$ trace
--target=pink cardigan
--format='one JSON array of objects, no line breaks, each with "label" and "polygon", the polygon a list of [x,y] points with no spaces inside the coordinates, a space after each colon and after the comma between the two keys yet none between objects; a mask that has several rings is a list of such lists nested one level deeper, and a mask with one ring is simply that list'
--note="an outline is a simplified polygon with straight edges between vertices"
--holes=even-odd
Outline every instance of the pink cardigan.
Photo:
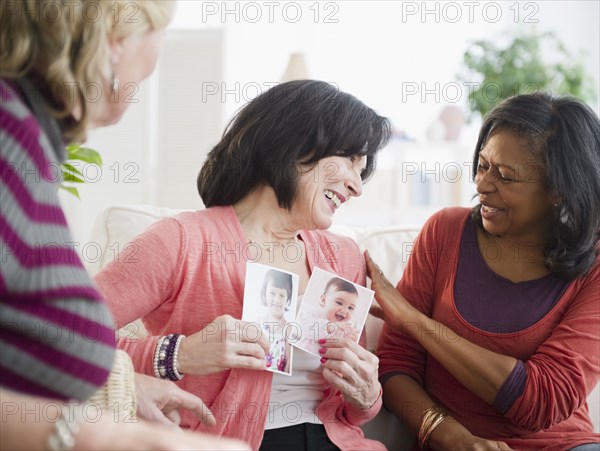
[{"label": "pink cardigan", "polygon": [[[141,317],[150,335],[144,339],[122,339],[118,345],[131,355],[137,371],[153,375],[153,354],[158,336],[170,333],[192,334],[202,329],[220,315],[229,314],[235,318],[241,318],[245,275],[246,255],[253,255],[254,249],[249,249],[239,221],[231,206],[184,213],[159,221],[138,237],[109,265],[97,275],[95,280],[113,312],[118,328]],[[202,398],[215,415],[217,427],[204,427],[193,414],[183,412],[182,425],[195,430],[243,439],[256,449],[261,444],[268,407],[272,376],[272,372],[233,369],[206,376],[186,376],[178,385]],[[361,411],[346,403],[339,391],[327,389],[317,411],[330,439],[341,449],[386,449],[381,443],[365,438],[359,426],[373,418],[381,408],[381,397],[368,411]],[[306,246],[310,269],[318,267],[363,285],[366,281],[364,259],[353,240],[322,231],[305,231],[300,234]]]},{"label": "pink cardigan", "polygon": [[600,375],[600,267],[598,261],[586,275],[571,282],[555,306],[535,324],[519,332],[502,334],[488,332],[474,327],[465,321],[456,308],[453,289],[459,257],[460,242],[465,224],[469,217],[469,208],[449,208],[436,213],[424,226],[417,240],[398,289],[414,306],[440,323],[447,325],[453,332],[484,348],[522,360],[526,365],[527,379],[524,391],[507,412],[503,415],[469,391],[410,337],[385,327],[381,336],[378,352],[380,359],[380,376],[390,373],[403,373],[411,376],[448,409],[453,417],[475,435],[491,439],[505,441],[512,449],[527,450],[539,449],[561,451],[580,444],[597,442],[600,436],[594,432],[588,413],[587,398],[598,382]]}]

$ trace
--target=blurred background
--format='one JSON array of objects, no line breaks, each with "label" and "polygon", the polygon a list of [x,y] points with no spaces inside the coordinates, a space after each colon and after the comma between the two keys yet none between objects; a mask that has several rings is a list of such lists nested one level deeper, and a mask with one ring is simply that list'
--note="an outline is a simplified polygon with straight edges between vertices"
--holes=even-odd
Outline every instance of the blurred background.
[{"label": "blurred background", "polygon": [[394,123],[394,139],[380,154],[378,170],[365,187],[363,197],[352,200],[335,214],[335,222],[350,225],[421,224],[431,213],[445,206],[470,205],[474,189],[470,179],[471,157],[482,115],[505,96],[542,89],[561,90],[582,97],[597,113],[600,72],[600,1],[417,2],[383,1],[246,2],[238,1],[215,2],[180,0],[176,16],[167,32],[158,69],[152,77],[139,86],[130,86],[130,107],[120,124],[91,133],[85,145],[98,151],[103,159],[102,167],[75,161],[86,182],[77,185],[81,200],[61,190],[61,198],[79,247],[89,241],[94,218],[108,206],[140,203],[180,209],[198,209],[203,207],[196,190],[196,176],[210,148],[217,142],[226,124],[241,106],[276,83],[293,78],[323,79],[354,95]]}]

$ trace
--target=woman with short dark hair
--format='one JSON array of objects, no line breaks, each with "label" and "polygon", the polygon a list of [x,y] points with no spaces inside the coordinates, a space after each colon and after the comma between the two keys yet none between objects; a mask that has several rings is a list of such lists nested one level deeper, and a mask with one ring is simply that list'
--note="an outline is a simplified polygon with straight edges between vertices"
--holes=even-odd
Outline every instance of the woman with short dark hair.
[{"label": "woman with short dark hair", "polygon": [[444,209],[431,218],[421,231],[396,291],[368,257],[367,264],[386,325],[379,344],[380,372],[386,406],[415,430],[421,448],[442,449],[508,449],[597,450],[600,436],[595,432],[588,413],[587,398],[597,384],[600,373],[600,310],[600,120],[590,108],[576,99],[539,93],[510,98],[491,111],[483,122],[474,155],[473,173],[480,203],[472,209],[458,208]]},{"label": "woman with short dark hair", "polygon": [[[361,196],[363,182],[375,168],[375,155],[390,138],[390,123],[352,96],[322,81],[302,80],[277,85],[248,103],[229,124],[220,142],[211,150],[198,176],[198,188],[207,210],[183,213],[156,223],[134,241],[137,255],[117,259],[95,278],[114,312],[118,327],[142,317],[151,336],[142,341],[120,343],[129,351],[138,370],[178,379],[184,374],[181,386],[202,397],[214,414],[218,424],[209,430],[248,441],[254,449],[272,450],[289,449],[384,449],[381,443],[366,439],[358,426],[376,416],[381,404],[376,357],[352,340],[332,340],[322,342],[321,358],[297,349],[293,352],[292,377],[265,371],[269,344],[264,334],[257,336],[252,324],[241,320],[246,262],[252,260],[299,275],[299,295],[303,294],[314,267],[320,267],[362,285],[366,282],[364,260],[354,241],[326,232],[337,209],[353,197]],[[155,355],[168,346],[174,346],[175,357],[170,365],[156,364]],[[199,431],[206,427],[191,416],[183,414],[183,424]]]},{"label": "woman with short dark hair", "polygon": [[[366,158],[360,176],[365,181],[375,169],[375,155],[389,135],[389,124],[354,97],[339,90],[336,86],[314,79],[288,82],[275,87],[255,99],[239,112],[227,127],[221,140],[211,151],[198,176],[198,190],[206,206],[232,205],[242,199],[253,189],[263,184],[269,184],[275,193],[279,207],[289,209],[297,195],[301,166],[309,168],[324,158],[333,156]],[[331,164],[328,168],[332,177],[336,169]]]}]

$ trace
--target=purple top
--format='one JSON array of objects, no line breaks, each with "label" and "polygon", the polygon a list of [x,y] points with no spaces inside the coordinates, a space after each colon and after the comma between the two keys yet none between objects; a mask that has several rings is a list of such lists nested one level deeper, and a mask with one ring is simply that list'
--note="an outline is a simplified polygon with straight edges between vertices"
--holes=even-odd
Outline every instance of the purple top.
[{"label": "purple top", "polygon": [[[533,280],[515,283],[497,274],[490,269],[483,257],[477,242],[475,225],[472,220],[467,220],[461,241],[460,254],[454,288],[455,304],[460,315],[471,325],[485,331],[495,333],[514,333],[532,326],[547,314],[555,305],[568,286],[568,282],[552,274]],[[523,392],[527,378],[524,362],[518,361],[513,370],[499,391],[493,405],[501,413],[506,412]],[[497,252],[498,248],[490,249],[486,252]]]},{"label": "purple top", "polygon": [[[548,313],[557,302],[569,283],[553,274],[533,280],[515,283],[493,272],[487,265],[477,244],[474,221],[470,220],[466,223],[462,238],[454,292],[455,304],[459,313],[470,325],[485,331],[495,333],[513,333],[523,330],[536,323]],[[489,248],[485,251],[491,255],[498,252],[498,248]]]}]

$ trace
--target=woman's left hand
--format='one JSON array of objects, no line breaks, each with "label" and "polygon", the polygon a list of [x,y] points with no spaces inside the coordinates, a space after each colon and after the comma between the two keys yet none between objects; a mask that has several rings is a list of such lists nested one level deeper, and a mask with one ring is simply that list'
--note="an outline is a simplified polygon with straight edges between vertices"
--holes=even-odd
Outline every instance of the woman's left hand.
[{"label": "woman's left hand", "polygon": [[345,339],[324,339],[319,341],[321,348],[319,352],[322,358],[323,376],[332,386],[340,390],[345,399],[351,404],[362,410],[366,410],[373,406],[379,397],[381,388],[378,378],[378,358],[372,353],[366,350],[352,340]]}]

